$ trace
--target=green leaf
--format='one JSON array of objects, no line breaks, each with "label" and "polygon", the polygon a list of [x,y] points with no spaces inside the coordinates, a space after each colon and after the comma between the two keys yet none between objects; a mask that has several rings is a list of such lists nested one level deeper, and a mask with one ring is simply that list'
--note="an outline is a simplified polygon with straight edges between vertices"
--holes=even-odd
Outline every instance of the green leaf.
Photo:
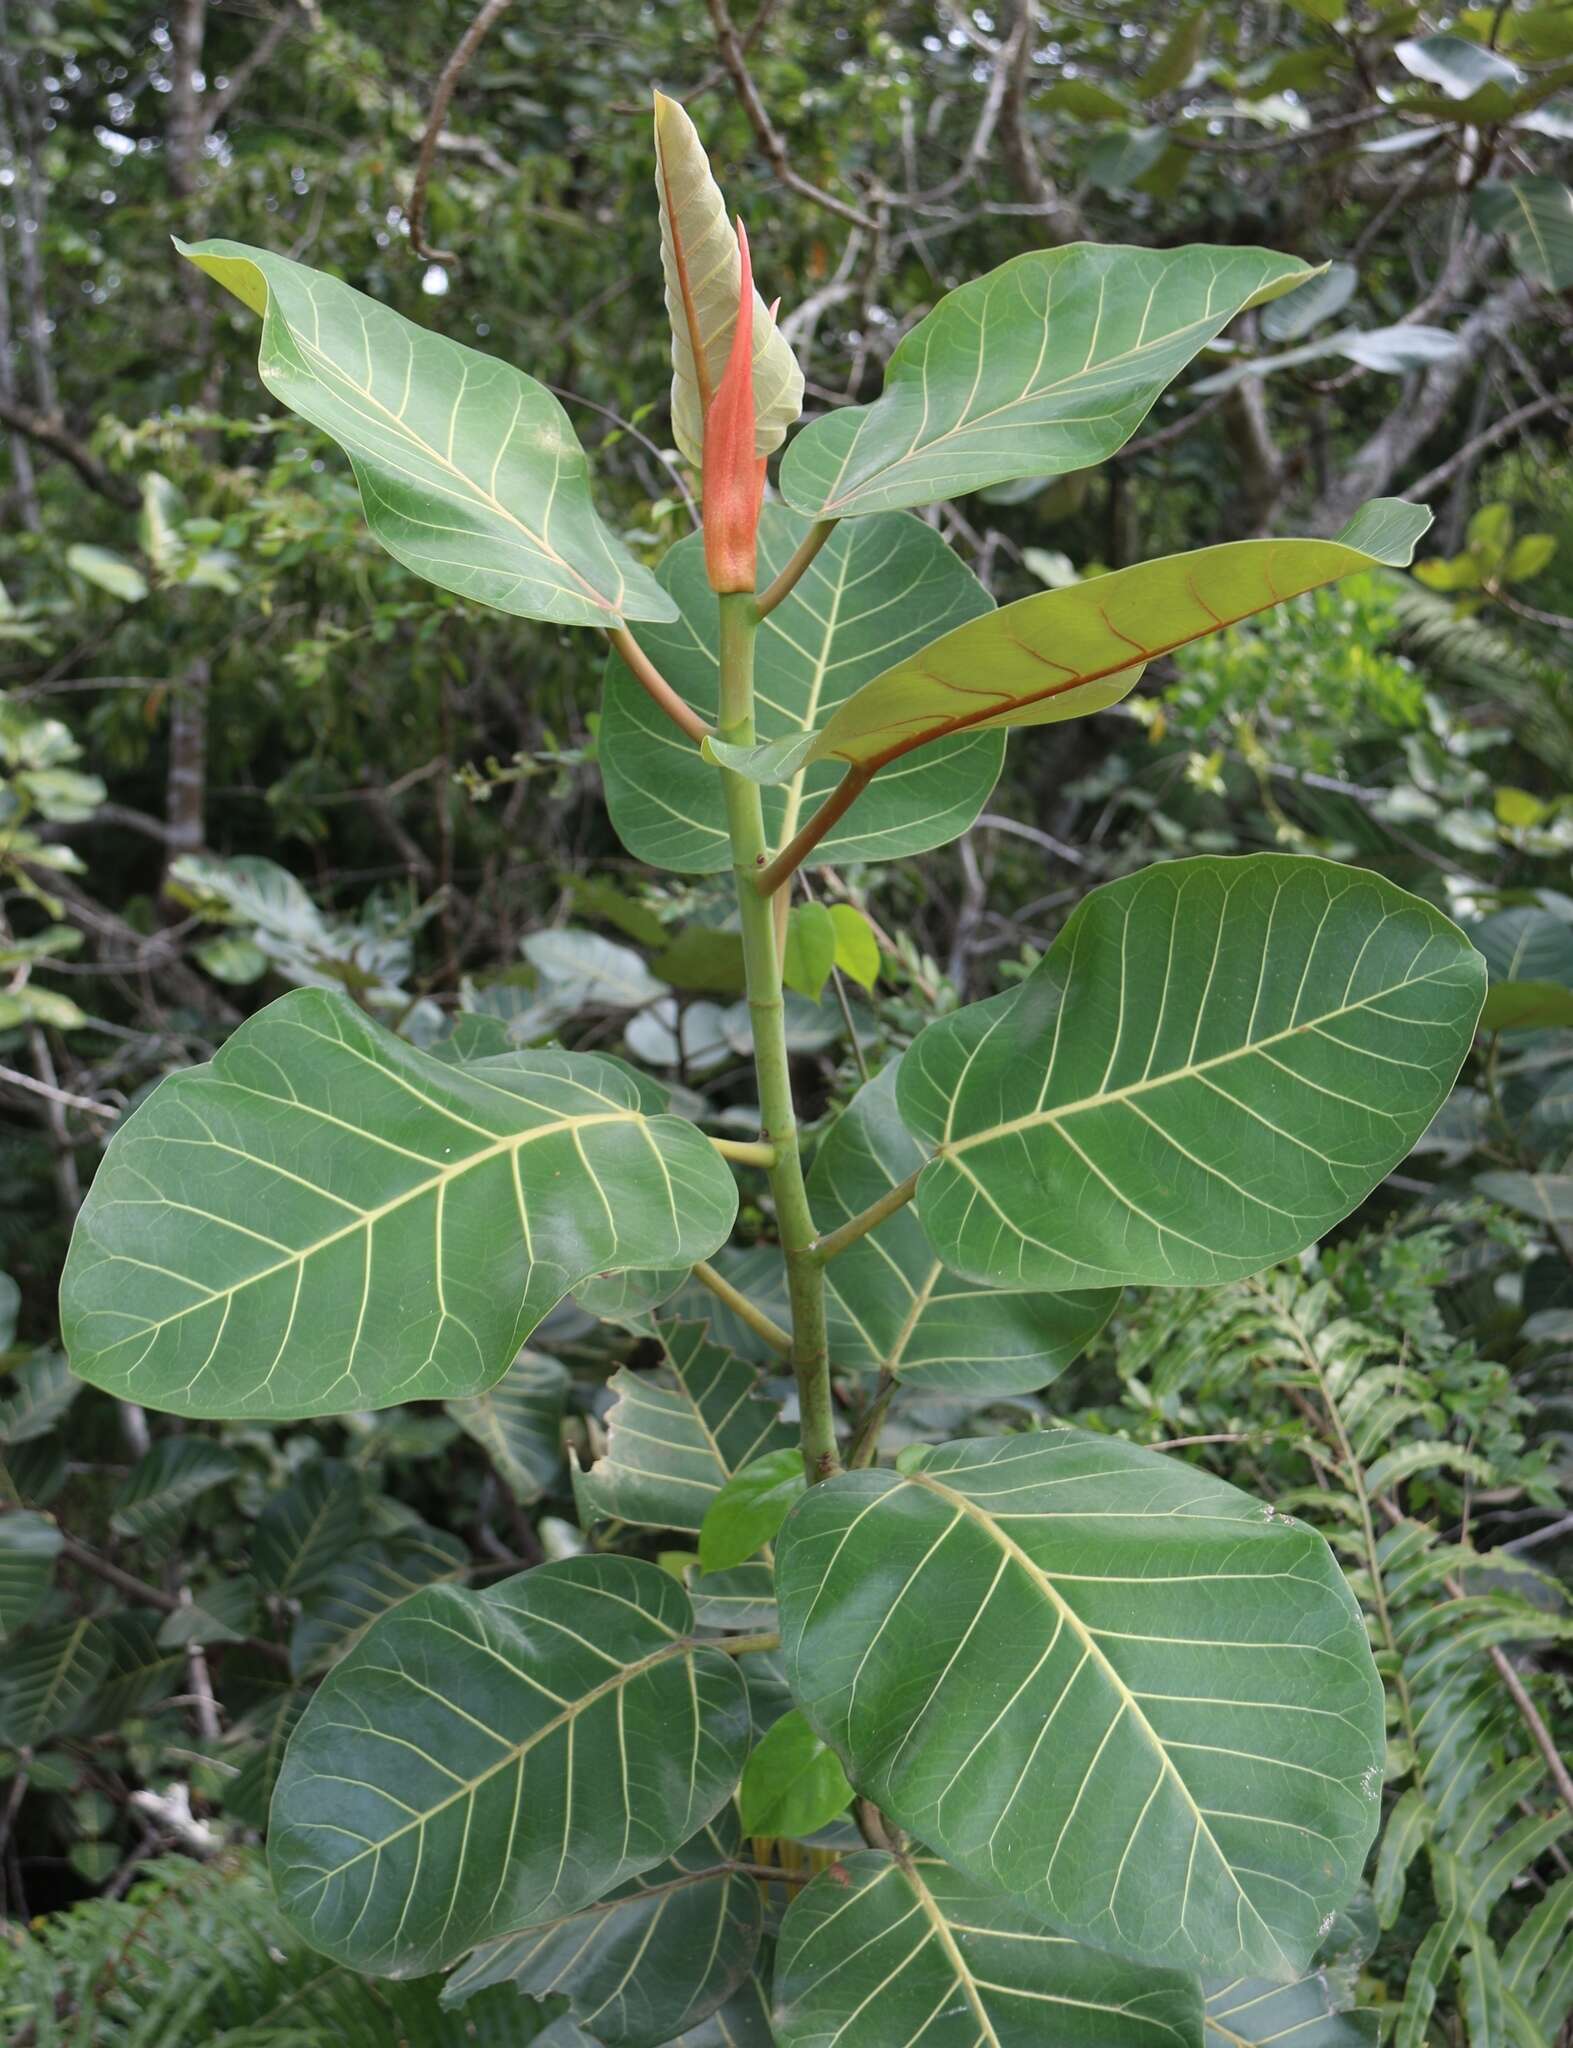
[{"label": "green leaf", "polygon": [[210,1065],[169,1078],[117,1131],[77,1224],[62,1286],[62,1329],[80,1377],[124,1397],[189,1415],[300,1416],[479,1393],[501,1376],[531,1329],[573,1287],[597,1272],[692,1262],[724,1242],[736,1211],[736,1181],[693,1125],[638,1110],[638,1087],[623,1067],[587,1054],[516,1053],[455,1068],[384,1032],[339,994],[301,989],[243,1023]]},{"label": "green leaf", "polygon": [[16,1447],[51,1433],[82,1391],[81,1382],[74,1378],[63,1357],[50,1351],[32,1356],[0,1382],[7,1390],[0,1402],[0,1446]]},{"label": "green leaf", "polygon": [[764,1920],[758,1882],[738,1869],[741,1845],[735,1810],[728,1807],[674,1856],[601,1900],[478,1948],[451,1977],[441,1993],[444,2006],[461,2006],[486,1986],[510,1983],[521,1993],[568,1998],[570,2013],[609,2048],[653,2048],[707,2018],[742,1984],[758,1949]]},{"label": "green leaf", "polygon": [[16,1747],[36,1748],[49,1739],[70,1731],[110,1671],[110,1637],[106,1621],[87,1616],[31,1631],[9,1646],[0,1678],[0,1741]]},{"label": "green leaf", "polygon": [[954,629],[871,678],[814,727],[812,741],[801,754],[783,761],[762,749],[726,751],[727,764],[768,783],[831,761],[877,768],[938,739],[1005,727],[1049,724],[1103,710],[1130,694],[1148,661],[1338,578],[1377,565],[1402,566],[1430,522],[1430,510],[1397,500],[1376,500],[1364,506],[1336,540],[1256,540],[1230,543],[1164,558],[1033,595]]},{"label": "green leaf", "polygon": [[872,991],[879,975],[881,960],[878,940],[869,919],[852,904],[838,903],[830,906],[829,914],[835,931],[835,963],[842,973],[850,978],[866,991]]},{"label": "green leaf", "polygon": [[701,1569],[707,1573],[722,1572],[747,1561],[775,1538],[786,1515],[807,1483],[799,1447],[790,1443],[751,1461],[732,1474],[707,1508],[699,1534]]},{"label": "green leaf", "polygon": [[[838,527],[797,585],[763,622],[756,650],[757,725],[760,742],[799,740],[890,662],[915,653],[937,635],[993,609],[987,593],[936,532],[913,517],[895,517]],[[628,852],[656,866],[701,873],[726,871],[732,861],[720,778],[613,657],[607,666],[599,749],[612,823]],[[1003,755],[999,736],[966,735],[914,766],[897,784],[869,792],[855,817],[829,834],[810,859],[833,864],[897,857],[943,845],[971,825],[996,781]],[[682,616],[672,628],[640,628],[634,635],[681,696],[709,721],[718,713],[718,616],[698,535],[677,542],[661,563],[661,580],[677,601]],[[836,765],[789,771],[784,789],[765,794],[765,824],[772,845],[782,844],[840,778]],[[766,505],[759,532],[759,577],[774,577],[808,529],[808,522],[779,506]]]},{"label": "green leaf", "polygon": [[1470,939],[1487,960],[1493,982],[1552,981],[1573,988],[1573,924],[1545,909],[1527,904],[1496,913],[1469,929]]},{"label": "green leaf", "polygon": [[304,1467],[292,1484],[266,1501],[256,1523],[251,1550],[252,1561],[263,1583],[274,1593],[294,1598],[320,1581],[365,1534],[365,1515],[361,1481],[353,1468],[337,1460],[320,1458]]},{"label": "green leaf", "polygon": [[[693,122],[679,103],[656,91],[654,113],[656,172],[666,304],[672,333],[671,429],[680,454],[696,470],[702,465],[705,413],[726,367],[737,319],[741,281],[741,260],[736,234]],[[752,374],[756,456],[773,454],[802,409],[803,374],[757,289],[754,293]]]},{"label": "green leaf", "polygon": [[1547,175],[1506,181],[1488,181],[1475,188],[1471,206],[1477,223],[1489,232],[1503,233],[1519,271],[1555,291],[1573,285],[1573,193],[1560,181]]},{"label": "green leaf", "polygon": [[880,400],[827,413],[793,438],[783,462],[779,486],[788,504],[816,519],[918,506],[1018,477],[1057,475],[1104,461],[1132,435],[1164,388],[1239,312],[1278,297],[1315,274],[1300,260],[1257,249],[1196,247],[1164,251],[1079,244],[1025,254],[951,293],[900,342],[890,359]]},{"label": "green leaf", "polygon": [[291,1668],[298,1674],[307,1674],[351,1648],[371,1624],[416,1592],[433,1584],[464,1579],[472,1562],[466,1546],[455,1536],[428,1528],[387,1543],[362,1543],[336,1561],[302,1596],[301,1610],[292,1629],[289,1648]]},{"label": "green leaf", "polygon": [[682,1588],[656,1565],[620,1557],[583,1557],[537,1567],[480,1593],[442,1585],[418,1593],[375,1624],[323,1682],[292,1736],[274,1797],[268,1848],[273,1880],[286,1916],[323,1952],[373,1974],[417,1974],[441,1967],[479,1942],[582,1907],[673,1854],[730,1798],[745,1759],[748,1719],[743,1684],[730,1658],[692,1639],[693,1614]]},{"label": "green leaf", "polygon": [[1573,1174],[1537,1173],[1510,1171],[1494,1171],[1475,1175],[1474,1184],[1479,1192],[1507,1207],[1541,1222],[1562,1225],[1573,1224]]},{"label": "green leaf", "polygon": [[162,1619],[156,1641],[162,1648],[183,1648],[192,1643],[220,1643],[241,1641],[255,1629],[258,1618],[258,1582],[252,1575],[243,1573],[213,1578]]},{"label": "green leaf", "polygon": [[1494,86],[1509,94],[1525,83],[1521,71],[1495,51],[1457,36],[1437,35],[1398,42],[1393,53],[1411,75],[1439,87],[1448,98],[1459,101],[1468,100],[1483,89]]},{"label": "green leaf", "polygon": [[563,1468],[562,1425],[570,1381],[566,1368],[555,1358],[525,1350],[518,1356],[500,1381],[486,1392],[469,1400],[446,1403],[446,1412],[480,1445],[504,1484],[521,1504],[531,1504],[552,1488]]},{"label": "green leaf", "polygon": [[35,1615],[49,1587],[53,1564],[64,1539],[55,1522],[43,1514],[13,1509],[0,1515],[0,1640],[16,1635]]},{"label": "green leaf", "polygon": [[751,1837],[797,1839],[811,1835],[845,1812],[853,1793],[837,1755],[827,1747],[802,1714],[794,1708],[775,1721],[750,1752],[738,1794],[743,1831]]},{"label": "green leaf", "polygon": [[1170,29],[1156,55],[1137,81],[1137,88],[1143,97],[1150,98],[1177,88],[1188,78],[1203,52],[1210,19],[1210,6],[1201,6],[1180,17]]},{"label": "green leaf", "polygon": [[776,2039],[783,2048],[995,2048],[1158,2048],[1199,2048],[1200,1998],[1193,1982],[1172,1972],[1135,1966],[1055,1933],[1019,1903],[919,1852],[900,1857],[862,1850],[814,1879],[787,1909],[777,1961]]},{"label": "green leaf", "polygon": [[796,1444],[795,1431],[781,1421],[776,1405],[762,1396],[756,1371],[712,1340],[701,1322],[662,1323],[659,1333],[673,1385],[621,1368],[608,1384],[616,1398],[606,1417],[606,1453],[587,1469],[573,1459],[574,1491],[582,1522],[610,1519],[633,1525],[699,1533],[709,1508],[731,1475],[761,1455]]},{"label": "green leaf", "polygon": [[1057,1430],[915,1449],[897,1471],[855,1471],[809,1489],[781,1532],[777,1577],[784,1652],[793,1693],[861,1793],[960,1867],[1066,1931],[1144,1961],[1291,1975],[1311,1958],[1322,1917],[1352,1889],[1380,1816],[1384,1699],[1358,1608],[1321,1536],[1192,1467],[1109,1437]]},{"label": "green leaf", "polygon": [[1206,1285],[1248,1274],[1306,1248],[1354,1208],[1408,1152],[1442,1104],[1471,1043],[1484,992],[1485,964],[1456,927],[1429,905],[1369,873],[1302,856],[1183,859],[1119,880],[1084,899],[1022,987],[928,1026],[902,1061],[897,1100],[908,1126],[937,1151],[919,1181],[915,1206],[937,1258],[980,1279],[1013,1286]]},{"label": "green leaf", "polygon": [[175,247],[262,319],[258,372],[272,395],[337,442],[351,458],[369,527],[388,553],[437,586],[516,616],[589,626],[673,616],[669,600],[596,515],[590,496],[588,464],[564,409],[545,387],[511,366],[424,329],[331,277],[274,254],[222,239],[185,245]]},{"label": "green leaf", "polygon": [[1492,983],[1480,1019],[1480,1030],[1488,1032],[1531,1029],[1573,1028],[1573,988],[1551,981],[1523,980]]},{"label": "green leaf", "polygon": [[76,543],[66,549],[65,559],[67,568],[124,603],[137,603],[148,595],[149,586],[142,572],[135,564],[115,550],[87,543]]},{"label": "green leaf", "polygon": [[1344,262],[1329,263],[1310,283],[1263,309],[1260,325],[1264,338],[1275,343],[1297,340],[1344,308],[1358,287],[1359,275],[1354,265]]},{"label": "green leaf", "polygon": [[[964,1279],[937,1260],[910,1205],[841,1252],[826,1267],[830,1347],[838,1367],[849,1370],[890,1369],[906,1383],[983,1397],[1035,1390],[1050,1383],[1083,1350],[1110,1316],[1119,1296],[1113,1288],[1070,1294],[1005,1292]],[[856,1095],[818,1148],[807,1186],[817,1222],[826,1232],[868,1208],[923,1165],[930,1152],[908,1133],[897,1107],[898,1061],[892,1061]]]},{"label": "green leaf", "polygon": [[1210,1992],[1205,2009],[1205,2048],[1274,2048],[1287,2038],[1295,2048],[1376,2048],[1381,2029],[1376,2010],[1350,2010],[1335,1995],[1322,1970],[1313,1970],[1286,1987],[1263,1979],[1238,1978]]},{"label": "green leaf", "polygon": [[818,901],[794,905],[789,913],[781,976],[786,986],[815,1002],[819,1000],[836,962],[837,934],[829,909]]},{"label": "green leaf", "polygon": [[191,1504],[209,1490],[232,1481],[240,1469],[240,1459],[232,1449],[200,1436],[162,1438],[140,1458],[123,1483],[111,1517],[111,1528],[119,1535],[143,1538],[184,1517]]}]

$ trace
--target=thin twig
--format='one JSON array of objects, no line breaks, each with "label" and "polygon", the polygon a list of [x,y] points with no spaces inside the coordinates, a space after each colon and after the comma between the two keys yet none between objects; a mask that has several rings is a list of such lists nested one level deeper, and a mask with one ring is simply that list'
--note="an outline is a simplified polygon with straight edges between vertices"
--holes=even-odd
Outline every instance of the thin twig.
[{"label": "thin twig", "polygon": [[424,260],[446,266],[457,264],[457,254],[429,246],[424,236],[427,187],[450,102],[464,72],[487,33],[509,5],[511,0],[487,0],[452,52],[439,77],[422,137],[407,215],[411,251]]},{"label": "thin twig", "polygon": [[59,1105],[111,1120],[117,1119],[121,1113],[119,1109],[73,1093],[6,1066],[0,1066],[0,1083],[8,1084],[41,1096]]}]

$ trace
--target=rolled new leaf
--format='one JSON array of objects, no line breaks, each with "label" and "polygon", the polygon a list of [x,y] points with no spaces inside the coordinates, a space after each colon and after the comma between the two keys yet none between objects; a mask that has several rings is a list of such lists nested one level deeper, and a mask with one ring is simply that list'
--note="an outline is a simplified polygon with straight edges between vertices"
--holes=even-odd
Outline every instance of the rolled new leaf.
[{"label": "rolled new leaf", "polygon": [[350,457],[372,534],[396,559],[438,586],[510,614],[573,625],[614,626],[626,619],[670,619],[672,602],[601,521],[591,501],[588,464],[565,411],[545,386],[499,360],[421,328],[338,280],[266,251],[221,239],[175,247],[263,319],[258,371],[273,396],[333,438]]},{"label": "rolled new leaf", "polygon": [[1148,661],[1351,573],[1377,566],[1404,566],[1432,519],[1428,509],[1399,500],[1373,500],[1332,540],[1296,539],[1239,541],[1160,559],[1034,595],[953,629],[867,681],[810,731],[749,749],[708,740],[706,754],[762,783],[778,783],[825,763],[840,762],[871,772],[933,741],[997,729],[1061,722],[1107,708],[1130,694]]},{"label": "rolled new leaf", "polygon": [[1410,1150],[1442,1105],[1471,1043],[1486,988],[1485,962],[1456,926],[1433,907],[1374,874],[1310,857],[1262,855],[1174,861],[1117,881],[1085,898],[1022,987],[929,1025],[902,1059],[897,1096],[906,1125],[935,1151],[919,1180],[914,1205],[935,1255],[955,1270],[1007,1286],[1209,1285],[1243,1276],[1304,1250],[1355,1208]]},{"label": "rolled new leaf", "polygon": [[1124,445],[1170,381],[1243,310],[1271,301],[1320,273],[1297,259],[1261,249],[1196,246],[1166,251],[1084,244],[1026,253],[950,293],[901,342],[889,360],[883,394],[870,405],[841,408],[816,420],[794,439],[781,467],[781,491],[789,504],[814,518],[835,518],[926,504],[1018,478],[1050,477],[1098,463]]},{"label": "rolled new leaf", "polygon": [[[672,333],[672,427],[678,449],[695,470],[702,466],[706,415],[726,365],[738,313],[741,264],[736,237],[696,128],[680,104],[659,92],[655,96],[655,141],[666,302]],[[753,294],[754,453],[761,458],[777,449],[802,409],[803,374],[758,292]]]},{"label": "rolled new leaf", "polygon": [[417,1593],[373,1625],[321,1685],[290,1740],[271,1810],[269,1864],[282,1910],[316,1948],[362,1971],[401,1977],[444,1967],[477,1943],[571,1914],[678,1852],[732,1797],[747,1753],[749,1721],[744,1687],[732,1659],[696,1640],[689,1598],[656,1564],[602,1556],[547,1564],[479,1592],[443,1585]]},{"label": "rolled new leaf", "polygon": [[278,1419],[478,1394],[501,1378],[527,1334],[562,1297],[593,1274],[707,1258],[728,1237],[736,1208],[735,1180],[706,1138],[681,1118],[645,1113],[639,1084],[619,1062],[590,1055],[530,1051],[446,1064],[391,1036],[338,993],[301,989],[242,1024],[211,1063],[168,1078],[117,1131],[78,1221],[61,1286],[62,1333],[75,1372],[121,1397],[186,1415]]},{"label": "rolled new leaf", "polygon": [[1351,1892],[1380,1819],[1384,1697],[1359,1609],[1325,1541],[1313,1530],[1186,1464],[1090,1431],[1058,1430],[913,1448],[891,1469],[851,1472],[807,1490],[781,1531],[777,1583],[789,1684],[811,1723],[842,1758],[854,1787],[900,1825],[1021,1912],[1132,1960],[1187,1970],[1247,1970],[1286,1982],[1311,1958],[1325,1916]]}]

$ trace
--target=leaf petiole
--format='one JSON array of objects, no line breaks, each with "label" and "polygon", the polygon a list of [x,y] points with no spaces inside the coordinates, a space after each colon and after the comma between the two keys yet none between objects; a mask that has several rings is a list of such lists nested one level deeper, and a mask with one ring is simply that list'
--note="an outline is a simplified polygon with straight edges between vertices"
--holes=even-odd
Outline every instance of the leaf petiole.
[{"label": "leaf petiole", "polygon": [[698,1261],[693,1268],[694,1277],[723,1303],[749,1328],[764,1341],[784,1356],[791,1355],[793,1341],[792,1336],[706,1261]]},{"label": "leaf petiole", "polygon": [[821,1263],[834,1258],[897,1212],[913,1199],[922,1169],[920,1166],[867,1208],[836,1229],[816,1239],[809,1250]]},{"label": "leaf petiole", "polygon": [[794,588],[830,537],[839,521],[832,518],[815,521],[781,570],[758,598],[757,608],[760,619],[766,618]]},{"label": "leaf petiole", "polygon": [[803,826],[775,857],[752,875],[754,886],[760,894],[768,897],[781,887],[869,785],[875,772],[874,766],[860,763],[849,766],[841,781]]},{"label": "leaf petiole", "polygon": [[697,743],[712,735],[712,729],[677,693],[640,646],[625,624],[605,629],[606,638],[640,685],[665,714]]}]

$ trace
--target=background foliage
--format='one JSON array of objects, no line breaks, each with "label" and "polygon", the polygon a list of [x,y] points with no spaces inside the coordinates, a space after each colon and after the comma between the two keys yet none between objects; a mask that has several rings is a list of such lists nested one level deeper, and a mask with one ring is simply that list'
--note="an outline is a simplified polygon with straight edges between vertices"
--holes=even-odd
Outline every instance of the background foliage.
[{"label": "background foliage", "polygon": [[[233,235],[302,259],[551,383],[594,457],[600,508],[647,566],[691,528],[690,482],[672,446],[648,123],[652,80],[689,105],[756,243],[817,412],[872,398],[894,345],[945,289],[1026,249],[1077,239],[1260,244],[1332,266],[1320,283],[1239,321],[1110,464],[1047,484],[1003,485],[941,509],[939,525],[1001,601],[1162,552],[1279,530],[1333,532],[1359,501],[1392,487],[1437,509],[1430,560],[1345,582],[1157,666],[1128,703],[1015,750],[976,829],[921,861],[815,870],[791,954],[798,1085],[825,1131],[855,1086],[935,1015],[1019,979],[1092,884],[1183,853],[1285,848],[1371,866],[1464,920],[1493,968],[1485,1034],[1424,1147],[1316,1257],[1198,1296],[1130,1295],[1087,1355],[1047,1392],[986,1407],[913,1383],[894,1405],[888,1438],[1070,1421],[1178,1451],[1324,1531],[1365,1608],[1390,1698],[1384,1829],[1365,1895],[1302,1987],[1214,1986],[1209,2025],[1224,2045],[1309,2022],[1302,2040],[1497,2045],[1564,2040],[1573,1993],[1568,1360],[1573,1353],[1573,685],[1573,505],[1566,450],[1573,9],[1553,4],[1450,11],[1304,0],[1183,11],[1046,4],[727,6],[688,0],[499,9],[440,124],[417,228],[411,189],[435,79],[475,11],[464,5],[0,4],[0,621],[1,1155],[0,1782],[0,2014],[19,2041],[593,2039],[505,1984],[443,2011],[436,1992],[326,1969],[273,1919],[254,1854],[281,1745],[321,1676],[401,1597],[594,1547],[692,1566],[695,1534],[617,1455],[617,1418],[686,1386],[629,1301],[621,1334],[567,1306],[490,1395],[289,1426],[176,1424],[79,1388],[55,1351],[54,1288],[69,1226],[112,1124],[165,1072],[209,1055],[252,1008],[291,985],[338,987],[416,1043],[563,1044],[630,1057],[719,1133],[753,1134],[739,951],[718,882],[649,878],[614,839],[596,788],[600,679],[583,637],[433,592],[369,541],[343,461],[260,390],[251,320],[173,255],[169,236]],[[685,2042],[762,2041],[759,1991],[747,1984]],[[745,1186],[743,1274],[771,1264],[764,1183]],[[801,1823],[763,1806],[743,1816],[761,1870]],[[684,1296],[743,1357],[770,1364],[754,1333]],[[765,1657],[749,1684],[761,1725],[786,1704]],[[767,1921],[804,1869],[761,1882]],[[743,1612],[747,1567],[710,1591]]]}]

